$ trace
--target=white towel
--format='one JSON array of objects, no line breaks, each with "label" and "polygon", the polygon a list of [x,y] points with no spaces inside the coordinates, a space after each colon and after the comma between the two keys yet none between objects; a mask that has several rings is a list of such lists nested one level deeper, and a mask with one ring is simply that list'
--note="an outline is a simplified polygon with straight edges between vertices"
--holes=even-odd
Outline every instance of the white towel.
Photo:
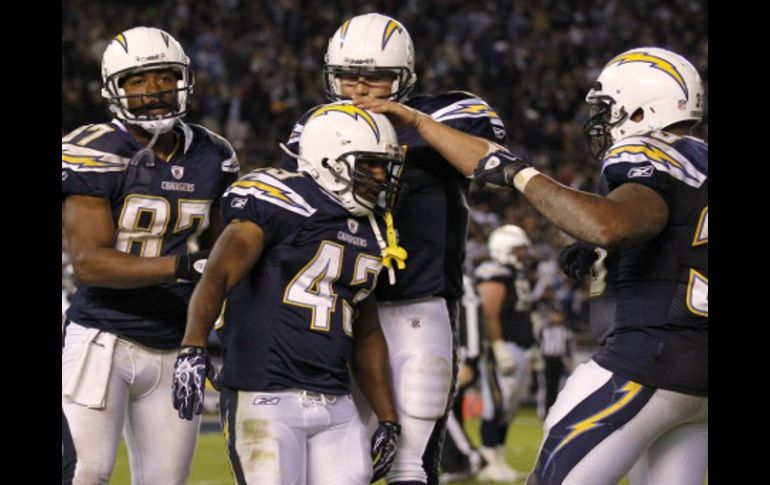
[{"label": "white towel", "polygon": [[82,349],[75,368],[63,390],[63,396],[78,404],[95,409],[103,409],[106,404],[106,393],[110,375],[114,350],[117,337],[109,333],[101,332],[97,329],[89,329],[85,336]]}]

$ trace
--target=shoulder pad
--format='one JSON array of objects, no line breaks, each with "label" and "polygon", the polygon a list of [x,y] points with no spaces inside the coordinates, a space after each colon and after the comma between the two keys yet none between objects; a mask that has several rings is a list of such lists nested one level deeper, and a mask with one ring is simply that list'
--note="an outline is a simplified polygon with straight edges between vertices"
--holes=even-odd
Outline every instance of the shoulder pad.
[{"label": "shoulder pad", "polygon": [[490,123],[494,126],[503,127],[503,123],[498,114],[482,99],[466,92],[452,92],[437,98],[430,102],[426,103],[422,111],[428,114],[437,121],[442,122],[458,119],[488,118]]},{"label": "shoulder pad", "polygon": [[228,188],[223,197],[234,195],[254,198],[274,205],[306,217],[312,216],[318,209],[312,207],[298,191],[289,186],[293,179],[299,180],[304,179],[304,175],[275,168],[263,168],[254,170],[242,177]]},{"label": "shoulder pad", "polygon": [[602,168],[602,173],[614,165],[622,163],[639,165],[639,167],[631,167],[627,178],[647,177],[652,176],[653,170],[666,173],[672,177],[693,187],[700,187],[708,177],[675,148],[669,144],[669,140],[674,143],[682,138],[673,135],[669,137],[653,136],[662,132],[654,132],[646,135],[634,136],[621,140],[612,145],[605,155]]},{"label": "shoulder pad", "polygon": [[185,152],[189,147],[193,136],[204,136],[215,148],[222,158],[221,169],[223,172],[236,173],[239,171],[240,167],[236,152],[228,140],[220,135],[200,125],[194,124],[186,124],[182,123],[182,128],[185,135]]},{"label": "shoulder pad", "polygon": [[74,130],[62,138],[62,145],[85,147],[101,152],[126,155],[126,153],[136,151],[130,145],[128,141],[130,137],[119,123],[115,122],[105,123],[84,125]]},{"label": "shoulder pad", "polygon": [[499,278],[504,278],[513,277],[513,271],[508,267],[496,261],[488,260],[484,262],[475,270],[474,275],[478,281],[484,281]]},{"label": "shoulder pad", "polygon": [[78,172],[116,172],[125,171],[130,159],[111,153],[68,143],[62,143],[62,170],[67,169]]}]

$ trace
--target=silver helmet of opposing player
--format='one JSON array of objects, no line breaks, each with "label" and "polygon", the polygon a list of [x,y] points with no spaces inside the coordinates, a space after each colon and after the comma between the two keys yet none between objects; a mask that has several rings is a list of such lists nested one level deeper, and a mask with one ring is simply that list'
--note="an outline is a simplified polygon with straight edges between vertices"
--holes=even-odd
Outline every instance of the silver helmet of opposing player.
[{"label": "silver helmet of opposing player", "polygon": [[388,99],[400,101],[404,100],[414,88],[417,77],[414,71],[414,48],[410,35],[401,23],[390,17],[375,13],[371,13],[354,17],[345,21],[330,39],[326,53],[323,79],[327,97],[331,100],[343,99],[339,75],[344,74],[379,73],[388,72],[395,75]]},{"label": "silver helmet of opposing player", "polygon": [[703,86],[701,78],[697,71],[687,59],[671,51],[653,47],[642,47],[627,51],[610,60],[601,72],[585,99],[591,109],[591,116],[584,128],[593,155],[599,158],[612,143],[628,137],[663,129],[676,123],[688,121],[695,125],[701,121],[703,116]]},{"label": "silver helmet of opposing player", "polygon": [[322,106],[313,112],[303,128],[299,143],[298,170],[309,175],[333,196],[353,215],[360,216],[392,210],[399,193],[399,179],[403,164],[403,154],[397,140],[395,129],[385,116],[356,107],[345,101]]},{"label": "silver helmet of opposing player", "polygon": [[523,247],[527,248],[531,246],[531,243],[525,232],[519,226],[508,224],[491,231],[488,241],[489,254],[492,259],[502,264],[509,264],[517,268],[521,269],[522,263],[518,258],[514,251],[516,248]]},{"label": "silver helmet of opposing player", "polygon": [[[136,125],[151,133],[170,131],[176,122],[186,114],[194,83],[189,59],[185,54],[183,48],[172,36],[160,29],[148,27],[136,27],[120,33],[111,41],[105,50],[102,60],[102,96],[108,100],[110,110],[121,120],[127,123]],[[140,72],[155,69],[172,69],[178,77],[173,104],[169,112],[159,117],[152,117],[147,113],[147,109],[140,108],[133,111],[129,109],[129,96],[121,86],[123,80],[128,76]],[[146,95],[133,95],[142,100],[142,104],[147,105],[145,99],[151,97]],[[156,93],[153,98],[157,100],[162,93]]]}]

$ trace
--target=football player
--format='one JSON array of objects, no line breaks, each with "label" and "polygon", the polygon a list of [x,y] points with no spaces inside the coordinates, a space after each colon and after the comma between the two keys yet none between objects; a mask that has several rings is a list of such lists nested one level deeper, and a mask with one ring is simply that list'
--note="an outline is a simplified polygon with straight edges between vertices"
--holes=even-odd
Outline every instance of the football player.
[{"label": "football player", "polygon": [[62,406],[68,422],[77,455],[74,484],[108,483],[122,430],[128,449],[132,478],[135,483],[185,484],[188,477],[200,421],[178,421],[168,399],[176,353],[183,335],[187,304],[212,242],[219,231],[216,205],[227,186],[237,178],[238,160],[228,141],[202,127],[183,122],[193,88],[191,65],[180,44],[166,32],[155,28],[137,27],[120,33],[107,45],[102,58],[102,93],[115,117],[110,123],[84,125],[62,138],[62,180],[63,220],[78,288],[67,311],[66,335],[62,358]]},{"label": "football player", "polygon": [[525,264],[530,257],[530,241],[521,227],[508,224],[491,231],[488,241],[490,259],[481,263],[474,273],[477,289],[481,302],[485,333],[489,344],[488,352],[481,366],[482,410],[481,439],[482,445],[481,452],[488,463],[477,477],[484,480],[509,482],[525,478],[525,474],[512,469],[506,462],[505,442],[509,426],[529,385],[531,370],[529,363],[529,351],[535,344],[531,314],[533,307],[531,286],[525,272]]},{"label": "football player", "polygon": [[[409,97],[416,84],[414,49],[409,33],[401,23],[388,16],[373,13],[353,17],[345,21],[329,40],[323,76],[327,96],[330,100],[351,99],[357,106],[386,114],[397,125],[399,142],[406,146],[406,161],[402,179],[408,189],[395,218],[395,228],[408,255],[408,263],[399,266],[395,279],[392,271],[384,272],[377,287],[380,320],[388,343],[399,416],[404,438],[388,478],[388,484],[437,483],[442,444],[457,371],[457,357],[453,342],[462,291],[462,266],[468,229],[468,206],[466,198],[470,176],[479,158],[492,151],[490,141],[504,141],[505,133],[502,121],[487,103],[473,94],[461,91]],[[307,118],[307,113],[295,126],[288,144],[296,144]],[[293,170],[295,165],[290,161],[284,166]]]},{"label": "football player", "polygon": [[[221,417],[233,471],[238,484],[367,484],[385,475],[395,455],[399,432],[390,375],[387,345],[379,324],[373,292],[385,258],[398,251],[393,234],[388,235],[380,217],[395,201],[403,156],[394,129],[385,116],[364,111],[345,102],[320,107],[310,115],[299,142],[298,173],[275,168],[254,170],[232,185],[223,196],[223,218],[228,224],[213,249],[204,274],[192,298],[186,332],[176,365],[174,404],[182,418],[191,419],[200,412],[208,363],[205,350],[207,338],[225,300],[224,321],[227,335],[221,381]],[[380,422],[369,447],[368,427],[360,420],[350,393],[348,365]]]},{"label": "football player", "polygon": [[592,153],[603,161],[599,195],[573,190],[552,180],[507,151],[498,151],[480,160],[474,176],[477,183],[494,190],[518,189],[549,220],[578,240],[603,249],[594,264],[592,317],[611,323],[599,325],[611,332],[590,361],[577,367],[545,418],[545,437],[529,484],[585,483],[614,485],[639,460],[629,478],[632,485],[643,483],[703,484],[706,475],[708,449],[708,144],[687,134],[703,117],[704,95],[701,77],[689,61],[674,52],[654,47],[641,47],[624,52],[609,61],[586,96],[592,114],[585,127]]}]

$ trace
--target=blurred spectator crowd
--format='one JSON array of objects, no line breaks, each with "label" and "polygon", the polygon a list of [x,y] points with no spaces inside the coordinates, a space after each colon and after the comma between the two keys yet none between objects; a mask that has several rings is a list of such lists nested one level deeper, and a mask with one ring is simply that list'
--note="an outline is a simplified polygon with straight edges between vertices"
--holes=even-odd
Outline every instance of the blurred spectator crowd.
[{"label": "blurred spectator crowd", "polygon": [[[587,151],[581,127],[589,115],[583,98],[606,61],[628,48],[647,45],[669,48],[689,58],[703,77],[708,101],[708,5],[706,0],[549,0],[495,1],[451,0],[433,3],[423,0],[358,2],[351,0],[150,0],[115,2],[87,0],[62,0],[62,136],[82,124],[106,121],[110,118],[101,96],[100,58],[107,44],[118,32],[137,25],[156,26],[169,32],[182,43],[194,69],[196,82],[193,103],[187,121],[199,123],[226,136],[236,148],[244,171],[277,164],[282,156],[277,144],[287,138],[294,123],[306,109],[324,101],[321,72],[328,39],[346,18],[368,12],[380,12],[398,18],[410,33],[416,47],[417,94],[456,90],[471,91],[486,100],[506,123],[509,147],[516,153],[526,155],[543,171],[571,187],[589,190],[596,189],[600,166]],[[569,325],[580,330],[585,324],[585,289],[566,280],[556,265],[558,250],[572,240],[539,217],[521,197],[490,195],[473,191],[467,270],[486,256],[486,235],[499,224],[512,223],[523,227],[533,242],[532,280],[535,284],[535,295],[549,308],[565,312]],[[693,134],[708,140],[708,104],[705,119]],[[63,240],[63,289],[65,284],[66,247]]]}]

